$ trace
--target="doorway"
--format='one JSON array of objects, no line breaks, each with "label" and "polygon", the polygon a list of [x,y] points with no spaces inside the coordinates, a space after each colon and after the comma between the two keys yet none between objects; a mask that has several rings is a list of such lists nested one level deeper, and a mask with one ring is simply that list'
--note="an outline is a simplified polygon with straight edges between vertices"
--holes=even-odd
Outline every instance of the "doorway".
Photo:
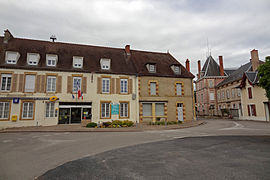
[{"label": "doorway", "polygon": [[178,121],[184,122],[182,121],[184,121],[183,116],[183,103],[177,103],[177,109],[178,117]]},{"label": "doorway", "polygon": [[59,124],[69,124],[70,122],[70,108],[60,108],[59,111]]},{"label": "doorway", "polygon": [[71,123],[81,123],[81,108],[71,108]]}]

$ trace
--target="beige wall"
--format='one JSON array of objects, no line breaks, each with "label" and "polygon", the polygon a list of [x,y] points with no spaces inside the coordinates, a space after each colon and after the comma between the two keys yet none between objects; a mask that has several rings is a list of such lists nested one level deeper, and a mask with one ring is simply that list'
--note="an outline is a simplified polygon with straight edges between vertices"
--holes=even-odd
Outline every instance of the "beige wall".
[{"label": "beige wall", "polygon": [[[97,79],[105,74],[80,73],[68,72],[35,71],[22,70],[14,69],[7,69],[9,70],[1,69],[0,73],[8,73],[12,72],[15,74],[23,74],[26,72],[34,72],[38,75],[46,75],[46,73],[53,73],[62,76],[62,88],[61,93],[34,93],[12,92],[0,92],[0,98],[9,97],[21,97],[19,98],[27,97],[31,97],[48,98],[55,95],[60,99],[56,103],[56,110],[59,106],[59,102],[92,102],[92,121],[97,122],[102,121],[106,121],[114,119],[119,119],[118,115],[111,116],[111,119],[100,120],[100,101],[110,101],[113,103],[118,103],[121,101],[129,101],[130,112],[129,119],[135,122],[139,120],[139,107],[138,103],[137,78],[134,76],[128,76],[128,78],[132,79],[132,93],[127,95],[113,94],[97,94]],[[42,125],[42,126],[58,124],[58,117],[50,118],[45,118],[45,104],[49,100],[35,100],[35,116],[34,120],[20,120],[21,100],[19,104],[15,104],[10,100],[11,104],[10,115],[10,120],[0,120],[0,128],[11,127],[27,126],[31,126]],[[87,78],[87,89],[86,93],[83,93],[83,99],[73,99],[71,93],[67,93],[68,89],[67,85],[68,77],[74,75],[81,75]],[[15,122],[11,121],[11,115],[17,115],[19,119]],[[117,78],[122,77],[121,75],[109,75],[112,78]],[[132,94],[136,94],[136,98],[134,101],[132,98]],[[126,75],[123,76],[127,77]]]},{"label": "beige wall", "polygon": [[[266,94],[265,89],[262,88],[256,85],[255,86],[251,86],[248,81],[247,79],[245,88],[242,88],[241,93],[242,106],[243,112],[243,116],[239,118],[242,119],[253,120],[266,121],[265,111],[265,107],[263,102],[268,102],[268,100],[265,94]],[[247,106],[253,104],[255,104],[256,108],[256,116],[248,116],[248,111]],[[251,87],[252,91],[252,97],[253,98],[249,99],[248,94],[248,88]]]},{"label": "beige wall", "polygon": [[[140,102],[143,101],[153,101],[158,102],[156,101],[168,102],[164,105],[166,106],[167,104],[167,117],[168,121],[177,121],[177,117],[176,104],[179,103],[183,103],[184,105],[184,121],[191,121],[193,118],[194,109],[192,95],[193,97],[193,84],[191,79],[185,78],[175,78],[142,76],[139,79],[139,98]],[[154,96],[150,96],[149,93],[149,84],[148,86],[149,81],[156,81],[158,84],[158,95]],[[176,96],[175,93],[175,83],[177,82],[181,82],[183,87],[182,89],[183,95],[181,96]],[[144,118],[143,120],[150,121],[154,118]],[[140,105],[140,113],[142,116],[142,111],[141,102]]]}]

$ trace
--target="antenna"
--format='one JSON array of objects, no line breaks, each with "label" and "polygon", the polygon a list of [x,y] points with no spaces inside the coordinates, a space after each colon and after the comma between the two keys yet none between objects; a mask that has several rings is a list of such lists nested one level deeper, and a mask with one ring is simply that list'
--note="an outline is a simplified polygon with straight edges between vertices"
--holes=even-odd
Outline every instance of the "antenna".
[{"label": "antenna", "polygon": [[55,42],[56,38],[57,39],[55,35],[51,35],[50,40],[51,38],[52,42]]}]

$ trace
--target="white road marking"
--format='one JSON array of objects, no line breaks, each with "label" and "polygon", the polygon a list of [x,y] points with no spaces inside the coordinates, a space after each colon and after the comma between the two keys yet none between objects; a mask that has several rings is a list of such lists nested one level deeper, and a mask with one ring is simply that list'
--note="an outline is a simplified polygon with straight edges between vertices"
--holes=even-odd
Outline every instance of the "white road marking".
[{"label": "white road marking", "polygon": [[5,143],[12,142],[12,140],[4,140],[1,142]]},{"label": "white road marking", "polygon": [[242,129],[245,127],[243,125],[236,122],[232,122],[235,124],[233,127],[218,129],[221,130],[233,130],[238,129]]}]

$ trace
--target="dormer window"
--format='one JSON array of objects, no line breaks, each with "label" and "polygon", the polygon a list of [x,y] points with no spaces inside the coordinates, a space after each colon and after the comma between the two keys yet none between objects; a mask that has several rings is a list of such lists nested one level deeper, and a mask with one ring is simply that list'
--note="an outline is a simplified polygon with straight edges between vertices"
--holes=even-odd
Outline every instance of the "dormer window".
[{"label": "dormer window", "polygon": [[6,51],[6,54],[5,59],[7,64],[16,64],[20,56],[21,55],[17,52],[11,51]]},{"label": "dormer window", "polygon": [[100,65],[102,70],[110,70],[110,61],[112,60],[103,58],[100,60]]},{"label": "dormer window", "polygon": [[50,54],[46,54],[46,62],[47,66],[56,66],[58,58],[58,56],[56,55]]},{"label": "dormer window", "polygon": [[147,64],[147,66],[146,66],[149,72],[151,73],[155,73],[156,71],[156,65],[154,64]]},{"label": "dormer window", "polygon": [[73,56],[73,67],[76,68],[82,68],[83,66],[83,57],[75,56]]},{"label": "dormer window", "polygon": [[180,74],[181,73],[180,68],[180,66],[178,65],[172,65],[171,68],[175,74]]},{"label": "dormer window", "polygon": [[39,63],[40,55],[37,53],[27,53],[27,61],[28,65],[37,65]]}]

